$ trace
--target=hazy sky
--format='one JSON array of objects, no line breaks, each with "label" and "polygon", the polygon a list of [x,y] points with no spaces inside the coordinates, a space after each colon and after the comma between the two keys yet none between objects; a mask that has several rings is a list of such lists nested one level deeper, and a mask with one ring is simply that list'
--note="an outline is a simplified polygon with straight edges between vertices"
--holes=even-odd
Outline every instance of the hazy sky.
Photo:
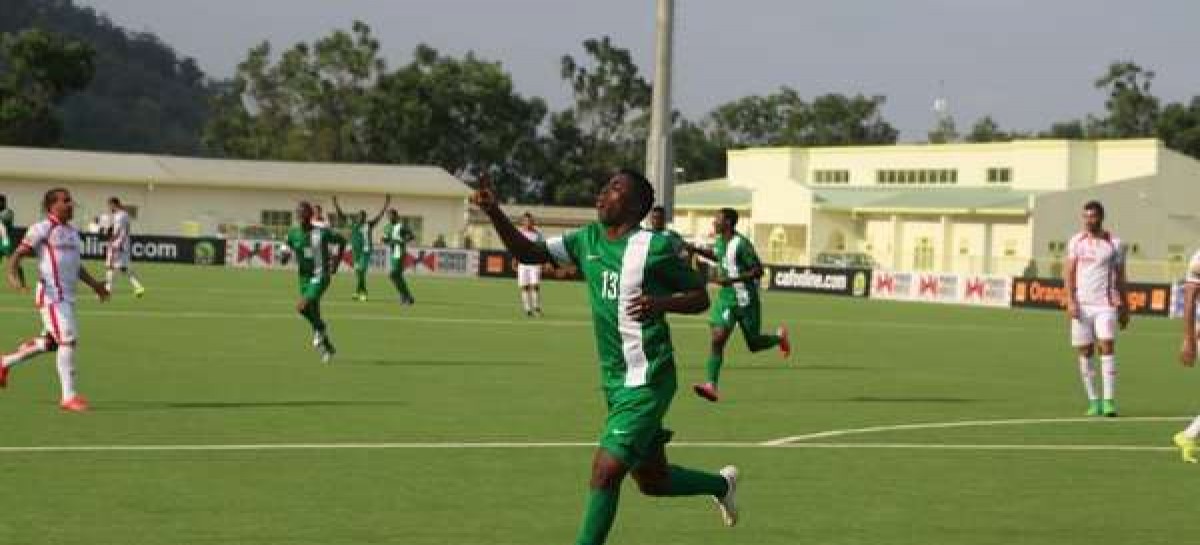
[{"label": "hazy sky", "polygon": [[[1178,100],[1200,94],[1200,0],[934,0],[677,0],[675,106],[695,119],[725,101],[749,94],[763,94],[788,84],[808,97],[827,92],[886,94],[886,116],[908,140],[922,139],[933,123],[932,105],[942,82],[961,132],[982,115],[991,113],[1004,128],[1033,129],[1102,109],[1103,97],[1091,84],[1113,59],[1131,59],[1159,73],[1153,89],[1164,99]],[[359,19],[368,23],[382,42],[386,58],[393,67],[407,62],[415,45],[424,42],[446,53],[460,54],[472,49],[484,58],[503,62],[523,94],[542,96],[557,108],[566,104],[569,96],[558,74],[558,60],[565,52],[580,57],[582,40],[609,34],[620,45],[631,49],[648,80],[652,73],[654,0],[204,0],[78,0],[108,14],[115,22],[132,30],[153,31],[185,55],[194,56],[210,75],[227,78],[251,46],[266,39],[278,48],[313,39]]]}]

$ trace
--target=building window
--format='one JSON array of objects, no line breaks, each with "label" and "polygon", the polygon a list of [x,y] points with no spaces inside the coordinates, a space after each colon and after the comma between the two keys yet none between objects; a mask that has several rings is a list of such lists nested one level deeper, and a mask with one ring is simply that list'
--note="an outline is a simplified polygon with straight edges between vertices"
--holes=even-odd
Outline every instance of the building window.
[{"label": "building window", "polygon": [[957,184],[957,170],[951,169],[918,169],[890,170],[877,170],[876,179],[878,184],[918,184],[923,185],[946,184]]},{"label": "building window", "polygon": [[987,168],[987,183],[1008,183],[1012,181],[1012,168]]},{"label": "building window", "polygon": [[820,184],[844,184],[849,183],[849,170],[815,170],[813,173],[814,182]]},{"label": "building window", "polygon": [[286,210],[265,210],[261,212],[262,225],[268,227],[287,227],[291,226],[293,213]]},{"label": "building window", "polygon": [[919,238],[914,248],[914,270],[919,271],[929,271],[933,269],[935,258],[935,252],[932,240],[926,237]]},{"label": "building window", "polygon": [[418,216],[399,216],[400,222],[408,227],[414,236],[414,243],[418,245],[423,244],[423,218]]},{"label": "building window", "polygon": [[135,205],[122,204],[122,208],[124,208],[129,215],[132,220],[137,220],[139,216],[139,206]]}]

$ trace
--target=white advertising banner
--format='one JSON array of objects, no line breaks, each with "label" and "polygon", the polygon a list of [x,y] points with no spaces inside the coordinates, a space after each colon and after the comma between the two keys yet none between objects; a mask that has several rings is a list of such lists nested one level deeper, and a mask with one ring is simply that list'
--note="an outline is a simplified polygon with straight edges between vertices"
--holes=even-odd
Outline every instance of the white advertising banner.
[{"label": "white advertising banner", "polygon": [[[474,250],[435,248],[408,248],[404,257],[405,274],[430,275],[477,276],[479,267],[479,253]],[[226,265],[241,268],[281,269],[292,267],[282,263],[282,243],[270,240],[236,240],[227,245]],[[375,248],[372,253],[369,267],[372,272],[387,272],[390,267],[389,255],[385,248]],[[341,257],[342,261],[341,270],[345,271],[353,269],[352,252],[348,249]]]},{"label": "white advertising banner", "polygon": [[929,302],[978,306],[1005,307],[1011,306],[1012,279],[1008,277],[977,275],[966,275],[943,273],[922,273],[906,271],[874,271],[870,293],[871,299]]}]

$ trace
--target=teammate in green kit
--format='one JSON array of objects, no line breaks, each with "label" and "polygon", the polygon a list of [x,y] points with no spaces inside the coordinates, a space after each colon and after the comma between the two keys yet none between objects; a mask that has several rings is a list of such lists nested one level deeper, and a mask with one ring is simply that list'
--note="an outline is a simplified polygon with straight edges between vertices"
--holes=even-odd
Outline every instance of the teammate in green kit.
[{"label": "teammate in green kit", "polygon": [[[19,241],[15,239],[16,234],[14,225],[15,219],[13,210],[8,208],[5,194],[0,194],[0,263],[13,254]],[[24,282],[25,276],[22,268],[18,267],[17,272],[19,278]]]},{"label": "teammate in green kit", "polygon": [[[373,219],[368,220],[366,210],[360,210],[350,221],[350,239],[353,257],[353,263],[357,281],[355,293],[353,299],[364,302],[368,301],[368,293],[366,283],[366,279],[371,260],[373,239],[373,230],[383,217],[390,203],[390,194],[385,199],[384,206]],[[336,195],[332,200],[339,218],[347,217],[340,207]]]},{"label": "teammate in green kit", "polygon": [[686,259],[690,256],[687,244],[680,234],[666,226],[666,218],[665,209],[661,206],[654,206],[651,211],[650,216],[650,229],[655,233],[660,234],[668,239],[672,245],[675,251],[681,258]]},{"label": "teammate in green kit", "polygon": [[383,241],[388,250],[390,267],[389,272],[389,277],[400,295],[402,305],[413,305],[415,301],[404,279],[404,269],[407,243],[413,241],[415,236],[407,224],[401,221],[398,213],[394,208],[388,211],[388,221],[384,229]]},{"label": "teammate in green kit", "polygon": [[718,239],[713,250],[689,246],[689,250],[716,262],[718,274],[714,282],[721,286],[716,304],[712,309],[710,322],[712,329],[711,352],[706,364],[706,382],[692,387],[696,394],[712,402],[718,401],[718,384],[724,349],[734,328],[740,326],[747,346],[752,353],[778,346],[785,359],[791,354],[787,331],[783,326],[778,327],[774,335],[761,334],[761,307],[757,284],[763,273],[763,268],[750,240],[735,230],[738,219],[737,211],[723,207],[714,219],[713,227]]},{"label": "teammate in green kit", "polygon": [[[296,306],[297,310],[313,328],[312,344],[320,353],[322,361],[328,363],[336,352],[320,312],[321,300],[330,283],[332,275],[336,274],[340,258],[345,249],[346,239],[329,229],[313,225],[314,209],[309,202],[301,202],[295,210],[300,223],[288,231],[282,258],[285,265],[294,254],[297,262],[300,298]],[[330,252],[330,246],[336,246],[336,252]]]},{"label": "teammate in green kit", "polygon": [[600,191],[596,203],[599,221],[539,244],[523,236],[500,208],[490,180],[483,177],[472,201],[487,214],[507,249],[523,264],[551,263],[578,266],[587,284],[603,385],[608,411],[606,424],[594,457],[585,517],[576,544],[597,545],[604,543],[615,518],[621,481],[630,473],[643,493],[653,496],[713,496],[727,526],[735,525],[737,517],[734,501],[738,469],[727,465],[719,474],[703,472],[668,464],[665,448],[673,434],[662,425],[676,389],[676,374],[670,333],[665,313],[697,314],[703,312],[709,303],[703,280],[678,257],[668,239],[638,226],[653,204],[653,189],[642,175],[629,169],[617,172]]}]

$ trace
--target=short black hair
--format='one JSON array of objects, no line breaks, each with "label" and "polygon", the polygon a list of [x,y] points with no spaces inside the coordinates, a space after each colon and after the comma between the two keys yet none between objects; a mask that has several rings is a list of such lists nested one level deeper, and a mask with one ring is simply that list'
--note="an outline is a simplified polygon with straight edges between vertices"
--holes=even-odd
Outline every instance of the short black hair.
[{"label": "short black hair", "polygon": [[622,168],[617,171],[617,175],[623,176],[632,182],[633,188],[637,191],[640,203],[637,219],[640,220],[646,216],[654,205],[655,199],[655,193],[652,185],[641,172],[630,168]]},{"label": "short black hair", "polygon": [[731,208],[726,207],[720,209],[719,214],[730,222],[732,226],[736,226],[739,218],[737,211]]},{"label": "short black hair", "polygon": [[1091,200],[1084,204],[1083,209],[1087,211],[1092,211],[1099,215],[1102,220],[1105,216],[1105,211],[1104,207],[1101,202],[1095,200]]},{"label": "short black hair", "polygon": [[65,194],[69,192],[66,188],[56,187],[49,190],[44,194],[43,201],[43,211],[49,212],[52,205],[58,201],[58,196],[60,193]]},{"label": "short black hair", "polygon": [[113,196],[108,199],[108,203],[115,205],[120,206],[121,202],[117,197]]},{"label": "short black hair", "polygon": [[663,206],[659,205],[655,205],[651,210],[651,212],[657,213],[661,213],[665,214],[665,209]]}]

